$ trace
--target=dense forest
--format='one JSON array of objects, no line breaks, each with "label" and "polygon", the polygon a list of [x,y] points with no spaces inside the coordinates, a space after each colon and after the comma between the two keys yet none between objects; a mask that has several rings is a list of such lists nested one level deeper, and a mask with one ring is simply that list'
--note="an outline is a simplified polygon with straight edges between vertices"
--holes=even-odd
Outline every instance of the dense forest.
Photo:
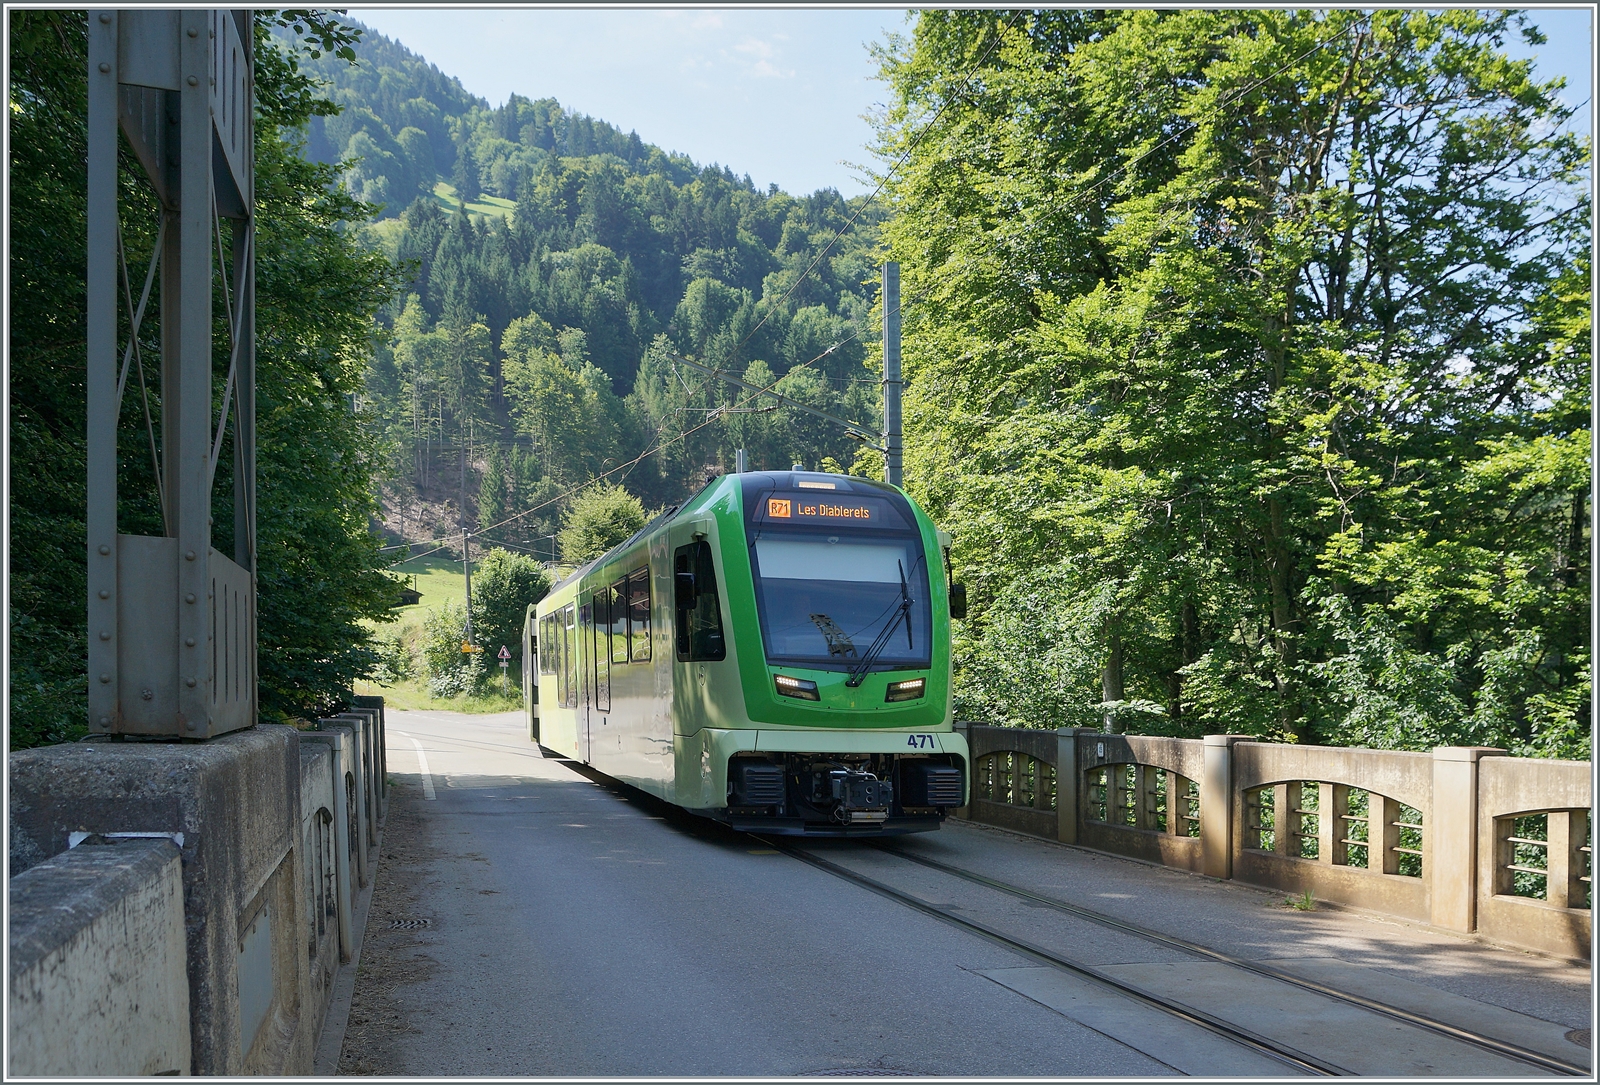
[{"label": "dense forest", "polygon": [[894,179],[885,248],[905,266],[906,330],[908,486],[954,534],[960,571],[973,585],[973,618],[959,634],[958,712],[1019,722],[1117,726],[1148,733],[1238,732],[1306,742],[1409,748],[1481,743],[1533,754],[1588,758],[1590,703],[1590,142],[1570,129],[1558,82],[1540,84],[1502,49],[1513,35],[1539,36],[1513,12],[1311,11],[922,12],[913,35],[881,54],[895,94],[878,151],[908,159]]},{"label": "dense forest", "polygon": [[874,254],[881,209],[827,190],[800,197],[754,186],[723,165],[699,166],[599,120],[515,95],[494,109],[404,47],[368,30],[356,48],[359,63],[311,62],[343,111],[311,123],[304,153],[342,166],[351,192],[384,205],[368,236],[406,267],[410,282],[381,316],[386,335],[367,377],[360,407],[386,445],[386,527],[417,542],[480,526],[489,541],[548,549],[571,499],[589,480],[609,474],[651,507],[677,501],[745,450],[753,467],[852,465],[857,447],[844,432],[772,405],[672,360],[683,354],[801,402],[874,426],[879,395],[867,367],[877,275]]}]

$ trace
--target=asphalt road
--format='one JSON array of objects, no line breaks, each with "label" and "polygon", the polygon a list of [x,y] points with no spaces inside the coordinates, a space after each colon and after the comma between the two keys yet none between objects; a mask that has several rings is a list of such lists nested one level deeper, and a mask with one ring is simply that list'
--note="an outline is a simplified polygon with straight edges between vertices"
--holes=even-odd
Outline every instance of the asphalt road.
[{"label": "asphalt road", "polygon": [[389,765],[395,788],[341,1071],[417,1075],[808,1075],[832,1071],[953,1075],[1150,1076],[1175,1070],[979,974],[1026,963],[1015,954],[729,833],[597,784],[527,743],[517,717],[389,711]]},{"label": "asphalt road", "polygon": [[[709,1076],[914,1075],[1006,1077],[1287,1076],[1285,1065],[765,847],[761,842],[689,816],[541,753],[526,739],[520,717],[389,711],[391,807],[339,1071],[407,1075]],[[899,840],[895,847],[1102,911],[1574,1061],[1588,1058],[1565,1034],[1588,1024],[1588,970],[1346,913],[1293,911],[1276,894],[961,824]],[[806,850],[1157,994],[1185,993],[1196,1006],[1359,1074],[1385,1076],[1527,1076],[1526,1066],[1333,1003],[961,882],[856,841],[804,841]]]}]

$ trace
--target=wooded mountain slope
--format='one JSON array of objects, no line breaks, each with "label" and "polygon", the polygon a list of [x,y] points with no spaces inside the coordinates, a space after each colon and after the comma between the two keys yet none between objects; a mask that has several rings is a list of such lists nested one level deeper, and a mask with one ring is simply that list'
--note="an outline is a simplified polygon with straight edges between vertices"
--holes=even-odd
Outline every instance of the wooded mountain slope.
[{"label": "wooded mountain slope", "polygon": [[676,351],[802,401],[874,426],[879,400],[867,363],[877,274],[872,255],[881,210],[827,189],[798,199],[771,187],[761,192],[727,167],[697,165],[599,121],[517,95],[494,109],[393,41],[366,31],[354,67],[329,59],[318,68],[344,112],[312,124],[306,154],[347,163],[351,191],[388,204],[372,236],[412,270],[410,285],[381,318],[388,333],[369,374],[362,406],[390,449],[389,504],[415,507],[408,536],[454,528],[465,483],[467,526],[485,526],[536,508],[490,537],[524,545],[555,533],[565,501],[555,499],[661,445],[661,450],[615,476],[650,506],[680,499],[745,448],[754,467],[853,463],[856,446],[841,431],[772,406],[671,360]]}]

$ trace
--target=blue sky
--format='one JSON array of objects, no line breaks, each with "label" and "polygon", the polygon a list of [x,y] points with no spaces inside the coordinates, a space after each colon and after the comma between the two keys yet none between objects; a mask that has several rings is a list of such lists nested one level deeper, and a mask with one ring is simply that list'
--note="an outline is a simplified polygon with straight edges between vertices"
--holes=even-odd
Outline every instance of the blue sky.
[{"label": "blue sky", "polygon": [[[399,9],[352,8],[350,15],[410,48],[497,106],[513,91],[531,98],[556,97],[564,106],[637,131],[641,138],[704,163],[724,163],[764,187],[771,182],[796,195],[830,185],[850,196],[868,189],[850,163],[869,163],[870,126],[862,116],[880,110],[888,95],[867,47],[909,27],[904,9],[787,8],[767,9],[434,9],[414,7]],[[1516,41],[1513,56],[1534,56],[1540,77],[1567,76],[1565,98],[1573,105],[1588,98],[1593,87],[1589,6],[1528,10],[1550,40],[1536,50]],[[1587,130],[1591,113],[1586,107],[1573,122]]]}]

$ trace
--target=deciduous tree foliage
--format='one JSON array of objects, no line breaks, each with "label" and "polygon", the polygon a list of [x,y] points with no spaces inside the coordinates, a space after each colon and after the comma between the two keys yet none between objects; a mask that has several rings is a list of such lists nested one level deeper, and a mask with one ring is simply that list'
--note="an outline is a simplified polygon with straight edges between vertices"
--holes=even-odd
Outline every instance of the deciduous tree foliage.
[{"label": "deciduous tree foliage", "polygon": [[572,565],[578,565],[600,556],[612,547],[626,540],[643,527],[649,517],[639,500],[619,486],[602,482],[577,496],[569,507],[559,539],[563,560]]},{"label": "deciduous tree foliage", "polygon": [[[257,13],[257,294],[259,635],[262,704],[265,714],[314,711],[334,701],[372,661],[358,619],[386,615],[393,588],[377,569],[376,542],[367,534],[373,468],[370,444],[347,407],[369,352],[375,310],[395,288],[395,270],[384,258],[357,248],[345,228],[371,211],[330,186],[337,171],[307,163],[289,145],[310,116],[329,111],[291,53],[268,46],[268,25],[295,26],[317,51],[348,51],[351,35],[335,21],[307,11]],[[13,749],[71,739],[85,731],[84,454],[86,43],[83,12],[35,11],[12,14],[10,116],[12,147],[9,382],[11,420],[10,655],[10,741]],[[119,424],[119,530],[160,535],[162,529],[141,396],[130,378]],[[131,268],[142,267],[155,238],[156,210],[137,163],[125,150],[120,179],[123,228]],[[231,441],[218,474],[214,537],[224,552],[232,547]],[[158,319],[148,317],[141,335],[146,362],[159,359]],[[160,433],[159,386],[150,389],[151,428]],[[214,394],[221,395],[228,359],[220,349]],[[127,313],[118,340],[126,342]]]},{"label": "deciduous tree foliage", "polygon": [[511,651],[511,680],[521,685],[521,639],[527,607],[543,598],[551,586],[551,577],[536,560],[499,548],[492,548],[486,552],[474,572],[472,584],[474,634],[492,661],[498,664],[498,651],[503,645]]},{"label": "deciduous tree foliage", "polygon": [[974,616],[960,632],[959,711],[972,717],[1043,726],[1104,722],[1155,733],[1241,732],[1291,740],[1405,747],[1477,742],[1551,756],[1589,756],[1589,145],[1565,127],[1571,110],[1501,49],[1512,33],[1536,34],[1514,14],[1486,11],[1146,11],[931,12],[881,61],[895,94],[881,150],[910,158],[892,186],[896,214],[883,236],[905,268],[908,480],[953,532],[959,573],[973,583]]}]

